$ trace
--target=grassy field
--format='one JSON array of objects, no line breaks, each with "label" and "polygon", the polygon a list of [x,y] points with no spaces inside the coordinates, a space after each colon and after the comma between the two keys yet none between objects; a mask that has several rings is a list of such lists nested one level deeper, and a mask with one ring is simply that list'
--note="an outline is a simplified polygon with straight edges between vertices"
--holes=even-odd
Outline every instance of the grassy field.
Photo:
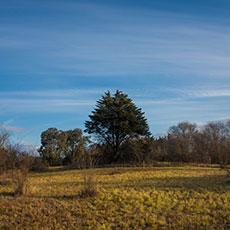
[{"label": "grassy field", "polygon": [[[14,184],[0,184],[0,229],[109,229],[219,229],[230,229],[230,179],[226,177],[226,172],[217,168],[209,168],[201,167],[185,166],[181,167],[112,168],[77,170],[57,170],[53,169],[48,172],[29,174],[29,182],[36,189],[33,195],[14,197],[12,194],[14,190]],[[85,197],[82,191],[88,185],[99,193],[92,197]],[[93,180],[87,184],[84,180],[88,178]]]}]

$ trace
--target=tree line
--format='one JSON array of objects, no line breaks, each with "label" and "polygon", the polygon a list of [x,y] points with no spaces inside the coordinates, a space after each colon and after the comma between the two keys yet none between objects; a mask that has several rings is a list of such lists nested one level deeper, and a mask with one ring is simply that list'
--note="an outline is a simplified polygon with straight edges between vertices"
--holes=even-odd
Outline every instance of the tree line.
[{"label": "tree line", "polygon": [[[46,141],[47,147],[43,144],[40,150],[41,157],[45,160],[47,165],[72,165],[79,168],[92,167],[98,165],[110,164],[112,163],[142,165],[143,163],[147,164],[151,164],[155,162],[172,162],[193,163],[216,164],[223,166],[230,164],[230,121],[222,121],[218,122],[210,122],[203,127],[199,127],[195,124],[187,122],[181,122],[176,125],[169,128],[167,136],[157,138],[137,136],[124,140],[120,146],[118,151],[114,152],[113,147],[107,143],[91,143],[88,137],[83,137],[81,130],[77,129],[77,135],[73,137],[72,141],[76,138],[72,147],[65,146],[63,140],[61,142],[58,137],[50,136],[50,141],[56,143],[48,147],[51,143],[47,142]],[[56,129],[51,128],[42,133],[42,140],[45,134],[52,133],[55,129],[57,134],[63,135],[64,131],[59,131]],[[70,140],[65,143],[71,146],[71,141]],[[66,131],[68,133],[74,132],[74,130]],[[63,149],[69,149],[67,151]]]},{"label": "tree line", "polygon": [[189,162],[219,164],[223,166],[230,164],[230,120],[215,122],[211,122],[201,127],[189,122],[181,122],[176,125],[170,127],[167,134],[163,137],[155,138],[151,135],[147,121],[141,109],[137,107],[129,97],[118,89],[113,96],[108,90],[96,104],[95,108],[89,116],[89,120],[85,122],[85,128],[84,133],[82,130],[77,128],[65,131],[54,128],[49,128],[41,133],[41,146],[38,151],[40,156],[34,157],[24,151],[21,151],[18,146],[10,144],[9,139],[9,134],[0,130],[0,172],[6,170],[13,168],[28,168],[33,170],[42,169],[46,166],[50,166],[67,165],[78,168],[86,168],[109,164],[152,164],[157,161],[178,162]]},{"label": "tree line", "polygon": [[206,163],[219,164],[222,166],[226,165],[230,163],[230,120],[226,121],[210,122],[202,127],[198,127],[194,124],[187,122],[182,122],[175,126],[170,127],[168,135],[162,138],[155,140],[155,159],[161,161],[172,161],[189,162]]},{"label": "tree line", "polygon": [[78,167],[89,167],[96,164],[104,165],[117,163],[128,164],[141,164],[144,162],[150,164],[155,161],[182,162],[190,162],[219,164],[223,166],[230,163],[230,121],[210,122],[202,127],[197,127],[196,123],[182,122],[169,128],[167,135],[157,138],[152,138],[145,116],[141,109],[137,107],[127,95],[117,90],[113,96],[108,90],[101,99],[97,101],[96,106],[89,117],[89,121],[85,122],[85,131],[89,134],[93,135],[94,142],[90,140],[90,136],[83,136],[83,131],[79,129],[64,131],[58,130],[55,128],[51,128],[43,132],[41,136],[41,147],[39,151],[42,158],[49,165],[54,165],[69,164]]}]

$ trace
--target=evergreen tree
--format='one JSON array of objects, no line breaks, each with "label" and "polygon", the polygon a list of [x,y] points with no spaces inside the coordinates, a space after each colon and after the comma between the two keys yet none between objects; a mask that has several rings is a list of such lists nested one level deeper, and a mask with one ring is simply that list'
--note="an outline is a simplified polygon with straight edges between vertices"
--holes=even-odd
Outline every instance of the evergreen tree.
[{"label": "evergreen tree", "polygon": [[90,134],[95,134],[99,141],[109,146],[112,150],[111,162],[117,160],[118,157],[117,154],[121,145],[124,141],[137,136],[150,136],[149,128],[144,114],[141,109],[137,107],[127,95],[118,90],[112,97],[110,91],[106,92],[102,99],[98,100],[94,111],[92,111],[92,115],[89,115],[90,121],[85,122],[86,131]]}]

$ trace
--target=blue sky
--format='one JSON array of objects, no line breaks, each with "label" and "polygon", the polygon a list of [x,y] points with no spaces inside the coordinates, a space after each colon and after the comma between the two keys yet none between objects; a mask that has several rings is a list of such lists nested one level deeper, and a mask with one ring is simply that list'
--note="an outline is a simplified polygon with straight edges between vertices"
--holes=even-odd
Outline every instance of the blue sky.
[{"label": "blue sky", "polygon": [[138,107],[142,107],[153,135],[164,133],[170,126],[182,121],[196,122],[199,126],[210,121],[221,120],[230,118],[229,100],[230,96],[230,15],[230,0],[195,0],[191,1],[173,0],[138,1],[132,0],[114,1],[108,0],[104,1],[38,0],[5,1],[0,0],[0,127],[11,132],[15,140],[29,146],[38,146],[40,142],[40,133],[50,127],[56,127],[64,130],[76,128],[84,129],[84,123],[93,109],[97,100],[108,90],[114,91],[119,89],[128,94]]}]

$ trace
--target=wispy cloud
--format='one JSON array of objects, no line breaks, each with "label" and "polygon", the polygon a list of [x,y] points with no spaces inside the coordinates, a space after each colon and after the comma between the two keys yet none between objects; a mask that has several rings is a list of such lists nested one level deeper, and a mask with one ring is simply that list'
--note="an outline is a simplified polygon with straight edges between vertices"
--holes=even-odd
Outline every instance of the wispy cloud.
[{"label": "wispy cloud", "polygon": [[230,116],[225,116],[227,117],[221,117],[214,121],[224,121],[222,122],[230,121]]},{"label": "wispy cloud", "polygon": [[209,97],[226,97],[230,96],[230,89],[225,89],[221,90],[214,90],[194,91],[187,92],[189,96],[202,98]]},{"label": "wispy cloud", "polygon": [[27,129],[21,128],[10,126],[0,125],[0,129],[7,131],[18,133],[25,133],[29,131],[25,130]]},{"label": "wispy cloud", "polygon": [[47,112],[67,112],[80,111],[85,109],[83,108],[91,108],[95,105],[96,101],[106,90],[100,89],[64,89],[62,90],[38,90],[14,91],[0,92],[0,105],[1,113],[14,112],[38,112],[42,113]]},{"label": "wispy cloud", "polygon": [[[34,112],[38,111],[43,112],[71,112],[84,108],[88,110],[92,108],[105,92],[105,89],[95,89],[72,89],[52,90],[16,91],[0,92],[0,107],[2,112],[6,111],[25,112],[23,111]],[[196,98],[218,98],[230,96],[230,90],[226,89],[220,89],[216,90],[207,88],[203,89],[160,88],[154,93],[159,96],[154,98],[149,94],[149,90],[143,91],[142,89],[142,94],[137,90],[128,90],[124,93],[127,93],[139,107],[143,107],[147,111],[153,111],[153,107],[157,107],[160,112],[170,108],[182,108],[187,111],[193,111],[207,108],[212,109],[220,102],[205,103],[207,102],[197,102]],[[116,90],[112,89],[112,94]]]},{"label": "wispy cloud", "polygon": [[40,65],[45,70],[49,69],[48,74],[54,71],[69,74],[75,73],[79,75],[97,76],[138,75],[156,76],[158,74],[167,75],[170,71],[171,75],[179,74],[201,76],[204,78],[209,77],[229,77],[230,73],[230,69],[229,65],[230,59],[230,49],[228,44],[230,39],[230,33],[227,26],[221,25],[208,25],[194,16],[149,9],[121,9],[117,7],[112,8],[104,5],[86,4],[63,4],[63,10],[74,8],[77,12],[83,10],[86,14],[89,21],[94,20],[94,24],[90,24],[87,28],[77,20],[77,16],[74,16],[77,22],[75,27],[71,26],[69,30],[62,31],[58,28],[50,29],[49,23],[42,28],[35,29],[28,25],[23,27],[10,25],[8,31],[5,36],[5,40],[1,40],[1,47],[5,53],[4,47],[12,45],[12,48],[24,46],[27,51],[32,49],[30,60],[34,66]]},{"label": "wispy cloud", "polygon": [[60,112],[77,111],[81,108],[87,106],[93,106],[95,103],[95,101],[83,100],[79,100],[63,99],[55,100],[43,99],[45,100],[39,99],[3,99],[5,100],[0,99],[0,109],[2,110],[2,114],[4,112],[34,112],[38,112],[42,113],[47,112]]},{"label": "wispy cloud", "polygon": [[209,86],[200,87],[196,87],[196,89],[187,88],[180,89],[182,88],[169,88],[165,90],[176,93],[179,97],[190,98],[209,98],[214,97],[212,98],[219,97],[229,97],[230,95],[230,88],[227,88],[226,85],[221,86],[223,87],[218,86],[217,85],[215,89],[213,86],[207,87]]},{"label": "wispy cloud", "polygon": [[[229,117],[230,110],[227,106],[230,94],[230,64],[230,45],[229,17],[216,17],[206,12],[190,14],[182,11],[170,11],[170,7],[152,7],[147,8],[140,3],[140,7],[118,1],[111,5],[105,1],[101,4],[88,1],[35,1],[21,0],[20,4],[15,1],[2,3],[0,12],[0,47],[1,70],[0,101],[0,120],[6,120],[16,114],[18,120],[29,129],[33,127],[38,138],[42,128],[46,128],[50,124],[64,129],[79,126],[83,127],[85,119],[103,93],[108,89],[122,88],[145,113],[152,130],[163,131],[182,120],[206,122],[221,117]],[[15,129],[16,122],[2,124],[2,128]]]},{"label": "wispy cloud", "polygon": [[15,121],[13,119],[9,119],[5,121],[0,124],[0,129],[11,132],[18,133],[26,133],[29,131],[23,128],[16,127],[11,125],[9,125]]},{"label": "wispy cloud", "polygon": [[79,96],[84,97],[82,96],[98,95],[98,94],[101,95],[104,91],[105,93],[106,89],[78,89],[71,88],[69,89],[62,89],[54,90],[56,89],[44,90],[36,90],[16,91],[10,91],[0,92],[0,96],[5,97],[34,97],[45,98],[43,97],[50,98],[65,98]]}]

